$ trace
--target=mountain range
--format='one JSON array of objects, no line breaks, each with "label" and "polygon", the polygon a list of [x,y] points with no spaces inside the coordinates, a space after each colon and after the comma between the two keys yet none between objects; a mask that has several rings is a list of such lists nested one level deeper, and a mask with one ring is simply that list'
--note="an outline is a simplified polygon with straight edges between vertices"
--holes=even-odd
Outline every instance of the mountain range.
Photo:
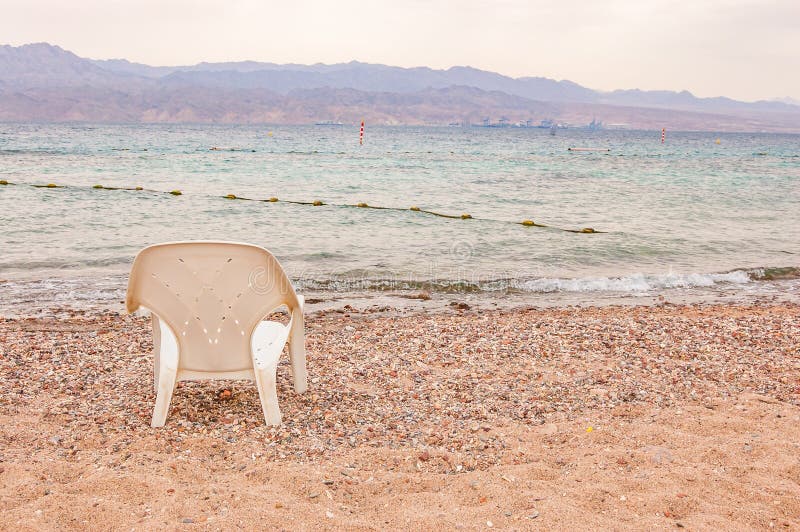
[{"label": "mountain range", "polygon": [[279,64],[248,61],[167,67],[138,64],[123,59],[101,60],[84,59],[55,45],[40,43],[20,46],[0,46],[0,121],[89,122],[123,122],[276,123],[307,124],[326,119],[354,124],[362,119],[381,124],[434,124],[495,122],[504,117],[509,123],[548,120],[580,126],[594,119],[621,127],[648,129],[800,132],[800,108],[793,100],[746,102],[725,98],[699,98],[687,92],[633,90],[597,91],[575,83],[539,77],[514,78],[465,66],[441,70],[424,67],[406,68],[356,62],[330,65]]}]

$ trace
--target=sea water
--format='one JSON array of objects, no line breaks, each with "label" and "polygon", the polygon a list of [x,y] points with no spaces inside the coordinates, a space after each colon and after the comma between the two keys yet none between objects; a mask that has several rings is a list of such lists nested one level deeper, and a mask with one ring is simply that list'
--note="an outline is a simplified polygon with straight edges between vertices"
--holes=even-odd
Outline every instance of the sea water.
[{"label": "sea water", "polygon": [[[23,314],[56,307],[121,308],[128,272],[136,252],[149,244],[181,240],[227,240],[249,242],[269,248],[303,292],[371,296],[390,293],[469,294],[470,298],[503,297],[590,302],[612,296],[624,297],[710,290],[731,293],[797,293],[800,262],[800,135],[668,132],[662,145],[660,131],[563,129],[556,132],[534,128],[388,127],[367,125],[363,146],[359,144],[358,126],[76,125],[0,124],[0,179],[14,184],[0,186],[0,314]],[[276,202],[224,199],[227,194],[255,200],[280,199]],[[451,219],[409,209],[413,207],[456,217]],[[145,190],[108,190],[93,187],[141,188]],[[523,226],[525,219],[548,227]],[[393,209],[358,208],[359,203]],[[326,203],[316,207],[288,201]],[[569,151],[577,146],[597,151]],[[53,183],[63,188],[33,187]],[[594,233],[572,232],[592,227]]]}]

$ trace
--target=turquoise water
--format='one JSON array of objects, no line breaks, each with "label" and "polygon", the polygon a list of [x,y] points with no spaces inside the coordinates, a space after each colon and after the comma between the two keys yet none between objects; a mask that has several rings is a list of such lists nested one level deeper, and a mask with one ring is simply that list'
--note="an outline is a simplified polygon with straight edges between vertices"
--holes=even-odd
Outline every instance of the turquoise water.
[{"label": "turquoise water", "polygon": [[[554,137],[546,129],[367,127],[364,146],[358,146],[358,128],[321,126],[154,126],[16,125],[0,124],[0,178],[16,185],[0,186],[0,311],[11,307],[119,300],[134,253],[152,243],[188,239],[217,239],[253,242],[271,250],[298,283],[307,290],[355,292],[426,288],[435,291],[548,293],[585,292],[655,293],[668,289],[716,286],[749,289],[766,277],[796,277],[800,253],[800,135],[667,132],[667,143],[660,143],[660,132],[559,130]],[[250,198],[326,202],[324,206],[225,200],[227,194]],[[410,206],[453,215],[470,214],[474,219],[450,219],[408,210]],[[569,152],[568,147],[600,147],[608,152]],[[341,206],[361,203],[398,209],[380,210]],[[108,187],[144,187],[142,191],[93,189],[98,184]],[[551,227],[524,227],[518,223],[528,219]],[[566,232],[587,227],[597,230],[595,234]],[[28,186],[49,183],[66,186],[53,189]],[[179,197],[150,191],[183,191]]]}]

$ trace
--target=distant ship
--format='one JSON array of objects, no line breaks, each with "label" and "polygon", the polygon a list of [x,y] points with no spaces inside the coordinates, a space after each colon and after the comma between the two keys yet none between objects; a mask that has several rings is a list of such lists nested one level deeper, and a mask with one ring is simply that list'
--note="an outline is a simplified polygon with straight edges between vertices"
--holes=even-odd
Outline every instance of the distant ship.
[{"label": "distant ship", "polygon": [[592,121],[585,127],[591,131],[595,131],[603,129],[604,127],[603,123],[601,121],[597,121],[594,117]]},{"label": "distant ship", "polygon": [[341,122],[330,120],[323,120],[325,121],[320,121],[315,123],[315,125],[320,126],[341,126],[345,125]]},{"label": "distant ship", "polygon": [[549,129],[551,134],[551,135],[555,135],[557,129],[566,129],[569,127],[565,124],[559,123],[554,120],[550,119],[546,119],[541,121],[539,125],[531,127],[542,129]]},{"label": "distant ship", "polygon": [[510,126],[508,119],[502,116],[495,124],[491,122],[490,118],[484,118],[481,125],[475,124],[474,127],[498,128],[506,128]]}]

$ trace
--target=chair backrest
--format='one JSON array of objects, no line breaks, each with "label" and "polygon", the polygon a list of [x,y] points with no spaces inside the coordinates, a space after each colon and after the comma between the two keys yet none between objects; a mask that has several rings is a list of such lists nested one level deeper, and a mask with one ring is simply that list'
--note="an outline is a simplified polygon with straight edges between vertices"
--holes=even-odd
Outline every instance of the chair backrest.
[{"label": "chair backrest", "polygon": [[158,244],[143,249],[136,257],[130,275],[126,303],[127,311],[132,312],[142,306],[154,313],[172,329],[180,345],[179,369],[199,371],[237,371],[252,368],[250,343],[253,331],[260,321],[273,310],[284,304],[291,310],[298,306],[297,296],[286,274],[276,259],[266,249],[244,243],[199,241]]}]

